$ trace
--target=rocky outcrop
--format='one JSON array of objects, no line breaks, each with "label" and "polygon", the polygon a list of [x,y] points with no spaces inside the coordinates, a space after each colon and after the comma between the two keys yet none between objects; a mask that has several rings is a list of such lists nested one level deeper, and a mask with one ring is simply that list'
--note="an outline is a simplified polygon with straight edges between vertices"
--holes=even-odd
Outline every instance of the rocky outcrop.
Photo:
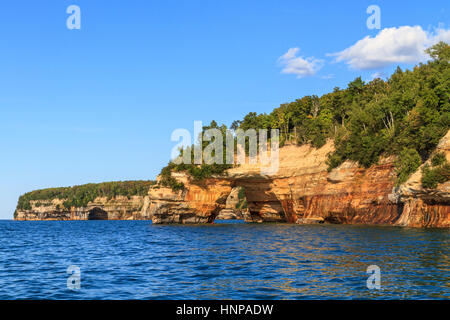
[{"label": "rocky outcrop", "polygon": [[[423,189],[421,185],[421,167],[414,173],[406,183],[398,187],[395,186],[394,158],[383,158],[375,165],[366,169],[348,161],[329,172],[326,163],[327,155],[333,151],[333,143],[329,141],[321,148],[317,149],[307,145],[287,145],[279,150],[279,167],[277,172],[269,175],[263,173],[258,165],[250,164],[241,165],[228,170],[226,175],[197,181],[193,180],[183,173],[172,173],[173,177],[184,184],[185,188],[175,192],[158,184],[149,188],[148,196],[118,197],[111,199],[99,198],[82,208],[63,209],[63,200],[54,199],[46,202],[31,202],[31,210],[18,210],[15,215],[15,220],[30,220],[151,219],[155,224],[174,223],[184,224],[193,223],[211,223],[218,218],[233,218],[236,214],[236,194],[240,188],[244,188],[247,207],[239,211],[247,222],[284,222],[302,224],[336,223],[343,224],[373,224],[418,227],[450,227],[450,182],[443,183],[433,190]],[[450,131],[439,143],[436,151],[445,153],[450,161]]]},{"label": "rocky outcrop", "polygon": [[150,202],[149,213],[153,218],[153,223],[178,223],[182,224],[193,223],[209,223],[213,222],[217,214],[226,207],[226,201],[232,189],[230,180],[218,178],[207,179],[193,183],[185,174],[179,173],[175,173],[171,175],[178,180],[184,183],[185,189],[174,192],[169,188],[158,185],[150,188],[149,195]]},{"label": "rocky outcrop", "polygon": [[322,221],[332,223],[349,223],[392,224],[401,214],[402,206],[389,201],[388,196],[394,185],[393,173],[394,169],[393,159],[383,159],[380,163],[368,169],[360,168],[356,163],[346,162],[329,173],[326,162],[327,154],[333,150],[333,145],[331,141],[318,150],[307,145],[301,146],[291,145],[283,147],[280,151],[279,171],[271,176],[262,176],[258,167],[253,165],[245,165],[229,170],[229,177],[235,184],[244,187],[251,216],[251,221],[260,222],[316,223]]},{"label": "rocky outcrop", "polygon": [[149,203],[149,197],[133,196],[129,198],[122,196],[118,196],[110,199],[104,197],[96,199],[85,207],[77,208],[73,207],[69,210],[63,207],[64,200],[56,199],[45,201],[31,201],[31,209],[27,210],[16,210],[15,217],[16,220],[147,220],[152,218],[148,215]]},{"label": "rocky outcrop", "polygon": [[217,220],[228,220],[243,219],[243,213],[241,213],[247,209],[241,208],[244,200],[246,204],[246,199],[240,199],[239,195],[244,190],[240,187],[236,187],[231,190],[231,192],[226,200],[225,209],[221,210],[216,217]]},{"label": "rocky outcrop", "polygon": [[[395,225],[405,226],[422,227],[450,227],[450,181],[441,184],[435,189],[425,189],[421,187],[422,167],[431,161],[427,160],[408,180],[408,181],[399,187],[394,189],[390,197],[392,202],[405,204],[402,214]],[[440,141],[435,152],[440,152],[445,154],[448,162],[450,159],[450,130]]]},{"label": "rocky outcrop", "polygon": [[178,173],[173,177],[185,184],[185,190],[174,193],[169,188],[153,187],[150,191],[150,212],[154,215],[153,223],[191,223],[212,222],[225,206],[225,201],[232,188],[239,187],[244,188],[249,210],[243,214],[247,222],[273,222],[306,223],[321,221],[333,223],[394,223],[401,213],[402,205],[390,202],[388,196],[393,187],[393,159],[386,159],[380,164],[369,169],[362,169],[356,164],[347,162],[329,173],[326,164],[327,154],[333,150],[333,144],[329,141],[323,148],[316,149],[306,145],[301,146],[291,145],[281,148],[279,156],[279,171],[272,175],[262,175],[259,165],[244,164],[229,170],[226,177],[205,180],[200,184]]},{"label": "rocky outcrop", "polygon": [[[245,220],[249,222],[283,222],[303,224],[320,223],[398,225],[416,227],[449,227],[449,182],[442,184],[435,190],[425,190],[420,187],[420,169],[402,186],[395,188],[394,158],[382,158],[378,164],[366,169],[348,161],[328,173],[326,161],[328,153],[333,151],[333,144],[330,140],[322,148],[316,149],[309,146],[288,145],[280,149],[278,173],[270,175],[263,175],[258,165],[244,164],[227,171],[227,176],[196,182],[183,175],[177,174],[176,178],[185,184],[186,190],[174,193],[168,188],[154,187],[150,190],[151,210],[154,223],[205,223],[214,221],[218,213],[224,209],[228,195],[233,188],[240,187],[244,188],[249,210],[243,213]],[[439,145],[438,150],[448,153],[450,139],[448,134]]]}]

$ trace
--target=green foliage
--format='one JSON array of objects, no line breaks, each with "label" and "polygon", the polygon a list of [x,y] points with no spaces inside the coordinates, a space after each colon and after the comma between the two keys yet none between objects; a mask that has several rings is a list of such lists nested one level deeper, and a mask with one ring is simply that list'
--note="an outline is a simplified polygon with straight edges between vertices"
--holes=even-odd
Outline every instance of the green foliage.
[{"label": "green foliage", "polygon": [[245,198],[246,197],[245,190],[243,187],[241,187],[238,192],[238,198],[241,200]]},{"label": "green foliage", "polygon": [[445,154],[441,153],[436,153],[431,159],[431,166],[428,164],[424,165],[422,169],[422,177],[421,179],[422,187],[430,189],[437,188],[438,184],[443,183],[450,180],[450,163],[446,159]]},{"label": "green foliage", "polygon": [[[226,163],[226,155],[223,151],[222,158],[223,164],[214,163],[210,164],[205,162],[205,159],[202,159],[202,164],[194,164],[194,149],[201,147],[192,145],[191,147],[180,150],[180,157],[183,157],[187,153],[191,163],[182,163],[178,164],[170,161],[169,164],[161,170],[159,183],[164,186],[170,188],[174,191],[178,191],[184,189],[185,187],[183,183],[178,181],[172,176],[172,172],[186,172],[189,176],[195,180],[200,180],[217,175],[222,175],[226,174],[226,170],[232,167],[232,165]],[[211,129],[219,129],[222,135],[222,147],[225,152],[226,148],[226,143],[227,127],[223,125],[219,127],[217,123],[213,120],[209,126],[204,126],[201,134],[203,135],[206,130]],[[214,138],[212,141],[205,141],[204,139],[201,145],[202,151],[212,142],[214,142]],[[214,152],[211,156],[215,156]]]},{"label": "green foliage", "polygon": [[248,206],[247,200],[246,199],[245,190],[242,186],[239,190],[238,195],[238,199],[239,199],[238,203],[237,203],[235,208],[238,209],[246,209]]},{"label": "green foliage", "polygon": [[181,164],[177,165],[172,162],[170,162],[167,166],[162,169],[160,175],[160,184],[166,187],[170,188],[174,191],[182,190],[185,186],[182,182],[178,182],[175,178],[172,177],[172,172],[186,172],[195,180],[200,180],[212,177],[214,175],[222,175],[226,174],[226,170],[232,167],[232,165],[222,164],[204,164],[200,165],[190,164]]},{"label": "green foliage", "polygon": [[407,181],[410,175],[415,172],[422,162],[420,156],[416,150],[412,149],[404,148],[398,157],[396,161],[397,175],[397,186]]},{"label": "green foliage", "polygon": [[333,169],[339,166],[343,161],[342,157],[339,154],[335,153],[330,155],[329,154],[328,160],[327,158],[326,162],[328,166],[328,172],[329,172]]},{"label": "green foliage", "polygon": [[446,164],[435,168],[431,168],[429,165],[425,165],[422,170],[422,177],[421,182],[423,187],[426,188],[432,189],[436,188],[438,184],[443,183],[449,180],[450,178],[450,164]]},{"label": "green foliage", "polygon": [[435,60],[441,62],[446,62],[448,63],[450,59],[450,48],[447,43],[441,42],[424,51],[428,54]]},{"label": "green foliage", "polygon": [[38,206],[42,205],[41,201],[45,202],[54,199],[59,199],[64,200],[63,204],[66,209],[70,209],[72,207],[84,207],[90,202],[99,197],[106,197],[110,199],[120,195],[130,197],[136,195],[143,196],[147,194],[150,187],[156,183],[153,181],[119,181],[117,182],[107,182],[96,184],[89,184],[71,187],[53,188],[37,190],[27,193],[19,197],[17,209],[28,210],[32,209],[31,201],[40,201],[35,204]]},{"label": "green foliage", "polygon": [[440,153],[436,153],[431,159],[431,162],[432,166],[439,166],[443,164],[447,161],[446,158],[445,154],[441,152],[438,152]]},{"label": "green foliage", "polygon": [[161,177],[160,184],[166,187],[170,188],[174,191],[178,191],[184,189],[184,184],[180,182],[179,182],[174,178],[171,175],[172,170],[178,170],[177,165],[173,164],[175,163],[170,162],[167,166],[162,169],[160,175]]},{"label": "green foliage", "polygon": [[188,170],[187,170],[191,177],[192,177],[196,180],[199,180],[211,177],[214,175],[224,175],[226,170],[232,167],[231,165],[223,164],[202,164],[201,166],[191,165]]}]

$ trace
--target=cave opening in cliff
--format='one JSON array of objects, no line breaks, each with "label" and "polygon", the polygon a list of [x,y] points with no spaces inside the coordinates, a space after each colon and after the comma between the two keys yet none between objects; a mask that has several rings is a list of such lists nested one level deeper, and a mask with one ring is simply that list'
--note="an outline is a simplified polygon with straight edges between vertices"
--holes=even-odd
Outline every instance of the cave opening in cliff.
[{"label": "cave opening in cliff", "polygon": [[108,220],[108,216],[107,212],[97,207],[89,211],[88,218],[88,220]]},{"label": "cave opening in cliff", "polygon": [[248,208],[247,202],[246,195],[244,187],[237,186],[232,189],[226,200],[225,207],[217,214],[212,218],[217,222],[221,221],[223,223],[234,221],[235,222],[243,221],[245,217],[245,213],[247,212],[247,206]]}]

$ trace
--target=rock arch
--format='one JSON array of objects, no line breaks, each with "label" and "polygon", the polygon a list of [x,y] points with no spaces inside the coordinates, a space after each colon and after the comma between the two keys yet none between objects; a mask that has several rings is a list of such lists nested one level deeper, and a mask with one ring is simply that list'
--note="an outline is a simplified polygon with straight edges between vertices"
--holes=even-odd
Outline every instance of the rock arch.
[{"label": "rock arch", "polygon": [[248,206],[247,201],[245,196],[245,192],[244,188],[240,187],[232,187],[231,192],[226,199],[225,208],[219,210],[218,214],[213,218],[216,220],[234,220],[238,219],[239,220],[244,218],[248,211]]},{"label": "rock arch", "polygon": [[245,196],[248,206],[248,212],[244,219],[248,222],[291,222],[287,217],[285,210],[281,201],[273,191],[272,186],[272,181],[264,178],[259,179],[253,178],[255,179],[236,179],[233,184],[236,187],[242,188],[245,192]]}]

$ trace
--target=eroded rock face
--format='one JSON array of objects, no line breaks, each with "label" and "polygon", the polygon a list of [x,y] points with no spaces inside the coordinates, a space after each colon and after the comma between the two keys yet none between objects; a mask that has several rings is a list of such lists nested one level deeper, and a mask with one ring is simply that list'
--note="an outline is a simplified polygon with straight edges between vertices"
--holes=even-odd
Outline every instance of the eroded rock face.
[{"label": "eroded rock face", "polygon": [[185,184],[185,189],[180,191],[174,192],[169,188],[163,187],[158,185],[150,188],[149,195],[150,202],[149,213],[152,217],[153,223],[157,224],[168,223],[166,224],[175,223],[185,224],[194,223],[209,223],[213,222],[216,216],[226,205],[226,201],[232,189],[230,181],[222,179],[206,179],[195,183],[189,180],[186,175],[177,173],[172,176]]},{"label": "eroded rock face", "polygon": [[239,200],[239,193],[241,189],[240,187],[236,187],[231,190],[231,192],[227,198],[225,206],[225,209],[222,209],[216,217],[217,220],[228,220],[243,219],[242,209],[240,208],[239,208],[241,200],[240,198]]},{"label": "eroded rock face", "polygon": [[336,223],[378,223],[393,224],[401,214],[402,205],[390,202],[388,196],[393,187],[393,159],[386,159],[381,164],[366,170],[359,168],[357,164],[346,163],[329,173],[325,162],[328,154],[334,146],[329,141],[324,147],[317,149],[307,146],[288,145],[280,149],[280,163],[278,172],[270,176],[262,175],[258,165],[245,164],[229,170],[226,177],[205,180],[200,184],[191,181],[184,175],[178,173],[173,176],[185,184],[186,190],[174,193],[168,188],[152,187],[149,194],[151,203],[150,208],[154,223],[205,223],[214,221],[216,214],[225,208],[225,201],[233,188],[244,187],[249,211],[243,213],[246,222],[274,222],[305,223],[321,221]]},{"label": "eroded rock face", "polygon": [[[248,206],[242,213],[246,222],[283,222],[303,224],[320,223],[363,224],[379,224],[418,227],[450,227],[450,182],[443,183],[433,190],[426,190],[421,187],[421,168],[414,173],[406,183],[398,187],[394,185],[394,158],[383,158],[378,164],[366,169],[348,161],[330,172],[327,171],[326,161],[328,153],[333,151],[333,144],[330,140],[319,150],[306,145],[301,146],[289,145],[279,149],[279,170],[272,175],[262,174],[259,165],[244,164],[229,170],[226,176],[193,181],[183,173],[174,173],[173,177],[184,183],[186,189],[174,192],[170,189],[157,185],[151,187],[147,197],[118,197],[114,199],[99,198],[85,208],[73,208],[69,211],[61,209],[63,201],[55,199],[40,206],[32,202],[32,210],[19,210],[15,216],[16,220],[88,220],[93,209],[97,213],[91,217],[103,218],[105,212],[109,220],[120,219],[152,219],[154,224],[173,223],[212,223],[221,212],[225,215],[230,214],[229,210],[233,205],[229,195],[240,186],[244,188]],[[437,151],[445,153],[450,161],[450,131],[438,144]]]},{"label": "eroded rock face", "polygon": [[32,210],[17,210],[15,218],[17,220],[95,220],[147,220],[152,218],[148,214],[149,201],[148,197],[134,196],[129,198],[122,196],[118,196],[112,199],[103,198],[98,198],[91,202],[86,207],[76,208],[74,207],[69,210],[65,209],[63,205],[64,200],[56,199],[45,201],[31,201]]},{"label": "eroded rock face", "polygon": [[[435,190],[423,190],[420,185],[420,169],[402,186],[395,188],[394,158],[383,158],[378,164],[366,169],[348,161],[330,172],[327,171],[326,159],[329,152],[333,151],[333,145],[330,141],[318,150],[307,145],[301,146],[289,145],[280,149],[278,173],[270,175],[262,175],[258,165],[247,164],[228,170],[227,176],[204,180],[201,185],[192,182],[185,176],[175,177],[186,184],[186,190],[175,194],[168,188],[152,188],[150,192],[151,208],[154,223],[205,223],[212,222],[219,212],[224,209],[225,200],[233,187],[244,187],[248,205],[248,211],[243,213],[246,222],[283,222],[305,224],[320,223],[398,225],[416,227],[450,227],[449,193],[450,183],[444,183]],[[439,144],[438,151],[444,151],[450,159],[450,134],[446,135]]]},{"label": "eroded rock face", "polygon": [[[401,216],[396,223],[396,225],[418,227],[450,227],[450,181],[441,184],[435,189],[430,190],[422,188],[421,184],[422,172],[422,168],[428,161],[423,165],[409,178],[407,182],[394,190],[390,196],[392,202],[404,203],[404,208]],[[438,145],[435,152],[441,152],[445,154],[448,161],[450,161],[450,130],[441,140]]]},{"label": "eroded rock face", "polygon": [[[300,146],[290,145],[280,149],[280,164],[278,172],[271,176],[262,176],[257,174],[258,170],[256,166],[245,165],[230,170],[229,177],[237,184],[245,188],[248,205],[251,217],[250,221],[259,222],[319,223],[321,222],[338,223],[392,224],[400,216],[403,205],[389,202],[388,196],[394,184],[393,175],[394,166],[393,159],[383,159],[380,164],[367,169],[360,168],[356,163],[346,162],[332,171],[328,173],[326,162],[327,154],[333,150],[333,143],[329,142],[319,150],[308,146]],[[250,172],[249,176],[244,175],[246,170]]]}]

